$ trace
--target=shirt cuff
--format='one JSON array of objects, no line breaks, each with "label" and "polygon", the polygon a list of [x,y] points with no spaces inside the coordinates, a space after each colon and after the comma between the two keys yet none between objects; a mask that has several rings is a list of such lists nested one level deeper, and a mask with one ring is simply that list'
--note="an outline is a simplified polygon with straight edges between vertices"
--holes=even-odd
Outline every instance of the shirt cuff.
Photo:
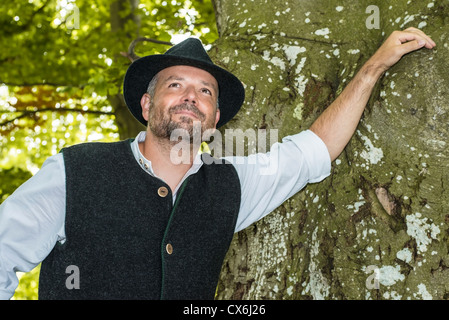
[{"label": "shirt cuff", "polygon": [[282,139],[282,142],[292,141],[306,156],[305,160],[309,169],[309,182],[311,183],[320,182],[330,175],[331,167],[331,160],[329,152],[324,142],[315,133],[310,130],[306,130],[294,135],[287,136]]},{"label": "shirt cuff", "polygon": [[8,291],[0,290],[0,300],[10,300],[14,294],[15,293],[12,293]]}]

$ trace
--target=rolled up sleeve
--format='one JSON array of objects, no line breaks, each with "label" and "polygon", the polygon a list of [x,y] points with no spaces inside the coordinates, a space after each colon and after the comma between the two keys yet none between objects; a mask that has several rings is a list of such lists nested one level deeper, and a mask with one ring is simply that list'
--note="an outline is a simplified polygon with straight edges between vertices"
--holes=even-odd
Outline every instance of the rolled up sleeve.
[{"label": "rolled up sleeve", "polygon": [[283,139],[283,143],[290,141],[294,143],[304,156],[304,160],[309,171],[308,176],[308,182],[311,183],[320,182],[329,176],[331,168],[331,160],[330,155],[326,146],[324,143],[314,132],[308,130],[292,136],[288,136]]},{"label": "rolled up sleeve", "polygon": [[242,198],[239,215],[235,231],[240,231],[263,217],[275,209],[309,183],[319,182],[329,176],[331,168],[331,161],[329,153],[323,141],[312,131],[307,130],[297,134],[283,138],[281,143],[277,143],[272,146],[270,152],[251,155],[247,157],[226,157],[225,159],[233,164],[239,176],[242,193]]}]

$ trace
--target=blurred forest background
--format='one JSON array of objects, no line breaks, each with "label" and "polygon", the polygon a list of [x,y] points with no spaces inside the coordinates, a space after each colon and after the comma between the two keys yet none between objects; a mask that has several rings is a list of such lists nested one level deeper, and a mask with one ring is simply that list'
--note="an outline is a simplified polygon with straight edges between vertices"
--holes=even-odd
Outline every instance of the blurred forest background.
[{"label": "blurred forest background", "polygon": [[[189,36],[199,37],[206,46],[218,38],[212,2],[205,0],[196,1],[182,0],[99,0],[95,1],[79,0],[16,0],[1,2],[0,7],[0,42],[3,49],[0,54],[0,203],[6,199],[16,188],[38,171],[45,160],[65,146],[88,141],[111,141],[132,137],[143,128],[130,116],[121,96],[123,78],[128,66],[135,57],[164,52],[173,44],[177,43]],[[20,283],[13,299],[37,299],[39,267],[28,273],[19,275]]]}]

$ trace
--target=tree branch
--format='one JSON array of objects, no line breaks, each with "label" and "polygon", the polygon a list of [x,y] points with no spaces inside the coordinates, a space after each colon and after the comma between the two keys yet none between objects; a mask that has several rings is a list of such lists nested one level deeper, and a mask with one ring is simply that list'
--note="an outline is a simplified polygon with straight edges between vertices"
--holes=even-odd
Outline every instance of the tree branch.
[{"label": "tree branch", "polygon": [[87,85],[85,84],[78,85],[68,84],[57,83],[47,82],[34,82],[26,83],[28,82],[20,83],[15,83],[2,81],[0,78],[0,84],[2,84],[8,86],[25,87],[38,86],[42,86],[61,87],[70,87],[82,89]]},{"label": "tree branch", "polygon": [[153,42],[151,43],[166,45],[173,46],[173,43],[150,38],[142,37],[138,37],[131,42],[128,48],[128,52],[124,53],[125,52],[121,52],[122,55],[129,58],[131,62],[132,62],[140,58],[134,51],[136,45],[140,42]]},{"label": "tree branch", "polygon": [[21,26],[16,29],[20,32],[20,33],[26,31],[32,26],[34,25],[33,22],[34,19],[37,14],[41,13],[50,2],[50,0],[47,0],[43,5],[36,10],[32,12],[32,13],[27,22],[26,22]]},{"label": "tree branch", "polygon": [[114,112],[110,112],[94,110],[86,110],[78,108],[43,108],[45,109],[41,109],[24,111],[19,115],[15,117],[14,118],[0,123],[0,127],[3,126],[7,125],[15,121],[16,120],[23,118],[27,116],[35,114],[39,112],[45,112],[49,111],[54,112],[75,112],[93,114],[108,115],[112,115],[116,114]]}]

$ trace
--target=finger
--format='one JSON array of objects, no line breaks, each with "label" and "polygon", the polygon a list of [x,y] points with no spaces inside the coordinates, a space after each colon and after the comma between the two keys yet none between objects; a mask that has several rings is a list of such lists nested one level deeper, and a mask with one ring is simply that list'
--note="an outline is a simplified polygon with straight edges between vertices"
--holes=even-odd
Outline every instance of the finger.
[{"label": "finger", "polygon": [[429,36],[425,35],[424,35],[427,40],[427,42],[432,46],[430,47],[435,47],[436,45],[436,44]]},{"label": "finger", "polygon": [[427,43],[426,47],[429,48],[436,46],[436,43],[427,35],[421,30],[413,27],[410,27],[406,29],[405,28],[404,32],[415,33],[425,39]]},{"label": "finger", "polygon": [[413,27],[409,27],[403,31],[421,31],[422,32],[420,29]]},{"label": "finger", "polygon": [[[414,31],[419,35],[425,39],[428,45],[425,46],[429,48],[436,46],[436,43],[427,35],[422,31],[414,28]],[[430,46],[430,47],[428,46],[429,44]]]},{"label": "finger", "polygon": [[426,41],[422,39],[419,39],[417,40],[406,42],[400,45],[399,47],[401,55],[404,55],[412,51],[415,51],[427,45]]},{"label": "finger", "polygon": [[424,46],[429,49],[433,48],[436,45],[430,37],[426,36],[423,32],[422,35],[417,32],[412,32],[408,31],[410,32],[403,32],[399,34],[398,40],[399,40],[401,44],[415,40],[419,42],[424,41]]}]

